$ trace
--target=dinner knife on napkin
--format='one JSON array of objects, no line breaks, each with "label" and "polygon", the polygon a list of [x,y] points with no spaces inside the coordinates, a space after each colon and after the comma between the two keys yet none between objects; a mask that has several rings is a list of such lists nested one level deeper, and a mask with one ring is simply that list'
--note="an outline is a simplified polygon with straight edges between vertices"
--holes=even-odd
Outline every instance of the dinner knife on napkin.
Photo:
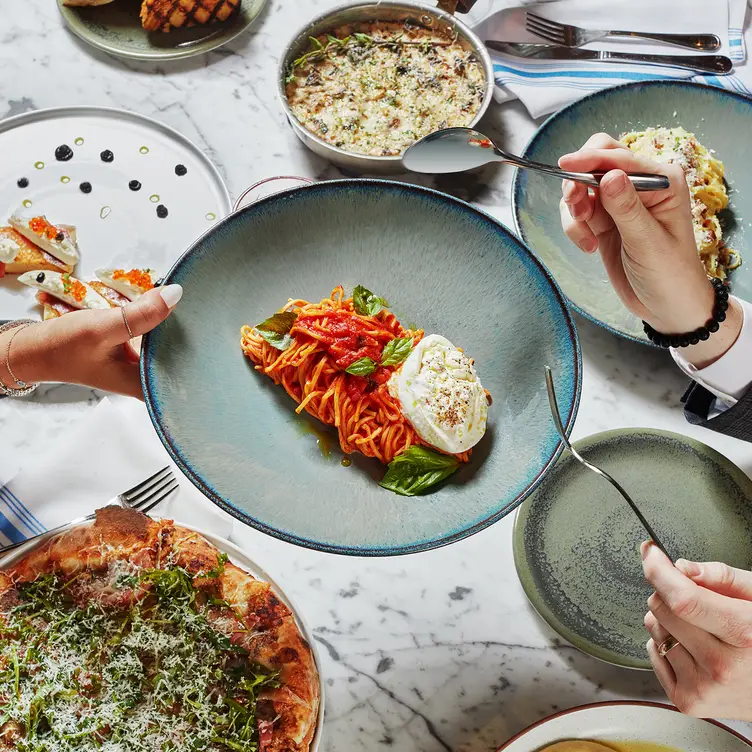
[{"label": "dinner knife on napkin", "polygon": [[718,55],[673,55],[629,53],[592,50],[542,44],[503,42],[487,39],[484,44],[490,49],[513,56],[534,59],[589,61],[624,63],[651,64],[680,67],[711,74],[726,74],[731,72],[733,65],[729,57]]}]

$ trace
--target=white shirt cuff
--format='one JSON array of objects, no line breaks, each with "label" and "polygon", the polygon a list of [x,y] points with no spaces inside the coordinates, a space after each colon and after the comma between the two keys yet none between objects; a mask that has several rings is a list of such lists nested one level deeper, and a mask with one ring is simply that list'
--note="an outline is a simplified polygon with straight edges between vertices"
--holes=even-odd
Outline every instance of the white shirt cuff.
[{"label": "white shirt cuff", "polygon": [[741,331],[736,341],[722,357],[707,367],[699,369],[688,362],[678,350],[671,348],[671,353],[678,367],[689,377],[712,393],[727,406],[733,406],[747,391],[752,383],[752,304],[735,298],[740,305],[743,315]]}]

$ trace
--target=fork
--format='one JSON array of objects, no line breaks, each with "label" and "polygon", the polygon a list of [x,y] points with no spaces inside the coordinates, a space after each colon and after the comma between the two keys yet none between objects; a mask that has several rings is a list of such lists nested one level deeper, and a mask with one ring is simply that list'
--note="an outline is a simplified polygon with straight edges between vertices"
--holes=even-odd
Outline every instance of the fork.
[{"label": "fork", "polygon": [[[110,500],[107,505],[116,504],[125,508],[134,509],[145,514],[167,498],[178,488],[179,484],[169,467],[165,467],[145,480]],[[96,514],[92,513],[23,540],[0,548],[0,555],[10,551],[38,538],[48,537],[82,523],[96,519]]]},{"label": "fork", "polygon": [[543,17],[531,12],[526,12],[526,30],[556,45],[571,47],[578,47],[593,41],[610,37],[622,37],[646,39],[654,40],[681,47],[703,51],[715,51],[721,48],[721,41],[717,35],[711,34],[679,34],[640,32],[617,30],[593,30],[565,24]]},{"label": "fork", "polygon": [[556,429],[563,444],[577,461],[609,482],[619,493],[629,505],[654,543],[669,559],[673,561],[651,526],[633,500],[621,485],[611,476],[582,457],[571,444],[566,434],[562,421],[557,401],[551,368],[545,365],[545,375],[549,404]]}]

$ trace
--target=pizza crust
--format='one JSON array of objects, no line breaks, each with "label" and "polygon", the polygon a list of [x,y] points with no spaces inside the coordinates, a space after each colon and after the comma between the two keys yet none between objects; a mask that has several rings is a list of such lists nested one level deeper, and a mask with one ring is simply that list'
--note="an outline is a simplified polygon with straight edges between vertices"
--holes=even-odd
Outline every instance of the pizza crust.
[{"label": "pizza crust", "polygon": [[307,752],[315,734],[320,702],[319,679],[311,646],[302,635],[289,608],[281,601],[270,586],[228,561],[217,577],[216,570],[221,552],[200,534],[174,524],[172,520],[156,521],[137,511],[116,506],[97,510],[94,524],[74,528],[51,539],[0,573],[0,616],[18,602],[18,585],[30,582],[43,574],[78,575],[71,591],[79,605],[94,598],[110,607],[127,607],[148,593],[147,587],[114,591],[103,586],[101,575],[116,561],[139,569],[160,568],[173,564],[183,568],[194,578],[194,587],[226,601],[235,611],[236,617],[228,617],[226,609],[212,621],[212,627],[249,651],[249,659],[280,673],[281,687],[261,695],[257,709],[258,719],[274,724],[271,740],[260,747],[259,752]]}]

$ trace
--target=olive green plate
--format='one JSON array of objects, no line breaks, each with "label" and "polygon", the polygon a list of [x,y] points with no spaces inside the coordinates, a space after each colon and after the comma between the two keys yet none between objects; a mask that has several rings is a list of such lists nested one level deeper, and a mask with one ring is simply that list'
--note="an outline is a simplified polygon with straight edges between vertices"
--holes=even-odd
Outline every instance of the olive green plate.
[{"label": "olive green plate", "polygon": [[227,43],[245,31],[260,14],[266,0],[242,0],[239,12],[229,21],[208,26],[174,30],[168,33],[147,32],[142,28],[139,16],[141,0],[116,0],[106,5],[90,7],[70,7],[63,5],[63,0],[58,0],[58,7],[67,26],[77,36],[97,49],[121,57],[145,60],[168,60],[185,58],[211,51]]},{"label": "olive green plate", "polygon": [[[518,575],[531,604],[551,627],[574,646],[599,659],[628,668],[650,669],[645,647],[648,637],[643,622],[651,589],[643,579],[639,545],[648,536],[627,504],[607,482],[582,466],[566,453],[516,515],[514,533],[514,556]],[[613,476],[633,498],[674,559],[719,560],[740,568],[752,568],[752,481],[728,459],[706,445],[675,433],[639,428],[598,433],[574,444],[584,457]]]}]

